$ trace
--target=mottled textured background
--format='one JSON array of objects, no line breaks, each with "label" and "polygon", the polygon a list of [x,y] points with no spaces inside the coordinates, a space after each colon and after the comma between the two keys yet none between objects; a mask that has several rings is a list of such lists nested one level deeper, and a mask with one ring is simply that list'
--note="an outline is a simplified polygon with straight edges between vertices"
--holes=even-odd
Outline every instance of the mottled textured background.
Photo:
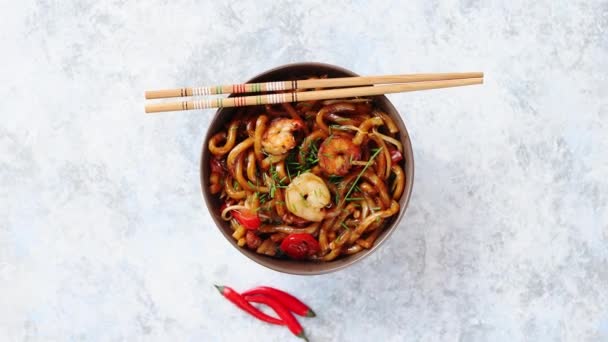
[{"label": "mottled textured background", "polygon": [[[382,1],[230,1],[1,1],[0,13],[0,341],[297,341],[287,330],[262,324],[246,316],[218,295],[212,284],[232,284],[237,290],[263,283],[285,288],[307,300],[320,316],[302,321],[313,341],[607,341],[608,331],[608,1]],[[231,248],[212,224],[201,198],[198,175],[199,152],[212,111],[143,115],[143,90],[156,88],[238,82],[268,68],[294,61],[317,61],[338,64],[362,74],[485,70],[486,82],[484,86],[390,95],[409,127],[415,153],[416,171],[412,201],[398,230],[378,252],[349,269],[323,276],[301,277],[282,274],[261,267]]]}]

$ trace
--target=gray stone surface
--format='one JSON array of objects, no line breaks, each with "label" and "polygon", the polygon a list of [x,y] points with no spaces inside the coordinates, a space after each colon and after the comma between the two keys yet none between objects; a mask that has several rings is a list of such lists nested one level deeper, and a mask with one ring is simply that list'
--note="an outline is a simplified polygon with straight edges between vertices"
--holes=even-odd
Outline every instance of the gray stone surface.
[{"label": "gray stone surface", "polygon": [[[320,317],[301,320],[314,341],[607,341],[608,329],[608,1],[387,1],[374,3],[363,1],[40,1],[3,1],[0,7],[0,341],[298,341],[286,330],[254,321],[221,298],[211,284],[220,283],[244,289],[259,283],[288,289],[312,304]],[[320,61],[341,65],[362,74],[484,70],[486,85],[389,96],[402,113],[411,134],[417,163],[412,202],[398,230],[379,252],[349,269],[323,276],[299,277],[277,273],[254,264],[229,246],[212,224],[201,198],[198,179],[199,151],[212,111],[143,115],[143,90],[171,86],[216,84],[242,80],[271,67],[293,61]]]}]

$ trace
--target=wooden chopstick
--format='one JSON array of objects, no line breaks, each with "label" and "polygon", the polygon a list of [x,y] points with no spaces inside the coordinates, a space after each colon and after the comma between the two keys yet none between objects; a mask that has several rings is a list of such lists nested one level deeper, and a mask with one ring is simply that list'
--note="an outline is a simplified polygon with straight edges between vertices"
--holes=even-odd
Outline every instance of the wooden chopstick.
[{"label": "wooden chopstick", "polygon": [[172,89],[145,91],[145,99],[154,99],[178,97],[200,96],[220,94],[239,93],[251,93],[302,89],[325,88],[348,87],[381,84],[400,83],[475,78],[483,78],[483,72],[467,72],[463,73],[441,73],[397,75],[351,77],[284,81],[260,83],[237,84],[202,87],[189,87]]},{"label": "wooden chopstick", "polygon": [[354,97],[363,96],[371,96],[392,93],[406,92],[481,84],[483,83],[483,78],[467,78],[463,79],[432,81],[424,81],[409,83],[360,87],[311,91],[276,93],[241,97],[223,98],[213,98],[176,102],[164,103],[146,104],[145,109],[146,113],[190,110],[211,108],[234,107],[304,101]]}]

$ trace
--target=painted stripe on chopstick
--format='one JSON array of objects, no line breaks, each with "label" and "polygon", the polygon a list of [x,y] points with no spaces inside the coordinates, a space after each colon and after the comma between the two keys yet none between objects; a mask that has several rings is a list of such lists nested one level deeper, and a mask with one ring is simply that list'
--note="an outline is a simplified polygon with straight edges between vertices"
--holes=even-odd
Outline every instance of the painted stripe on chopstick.
[{"label": "painted stripe on chopstick", "polygon": [[195,87],[187,88],[188,87],[154,91],[150,91],[146,92],[146,98],[149,99],[179,97],[185,97],[194,96],[194,97],[233,93],[234,94],[252,93],[282,91],[296,89],[298,85],[297,79],[292,81],[283,81],[260,83],[252,83],[225,85]]},{"label": "painted stripe on chopstick", "polygon": [[265,95],[266,97],[266,103],[269,104],[274,104],[288,102],[286,99],[286,93],[281,93],[277,94],[269,94]]},{"label": "painted stripe on chopstick", "polygon": [[275,104],[289,102],[297,102],[297,93],[280,93],[278,94],[272,94],[260,95],[249,97],[218,98],[210,99],[203,99],[191,101],[183,101],[179,103],[182,110],[197,109],[219,108],[226,107],[239,107],[252,105]]},{"label": "painted stripe on chopstick", "polygon": [[192,89],[192,96],[207,96],[212,94],[211,88],[209,87],[195,87],[193,88]]},{"label": "painted stripe on chopstick", "polygon": [[196,97],[232,93],[236,94],[249,93],[247,92],[256,93],[267,91],[280,91],[296,89],[297,85],[297,81],[278,81],[276,82],[256,83],[240,84],[224,85],[183,88],[154,91],[147,92],[146,97],[149,99],[175,97],[183,97],[192,96]]},{"label": "painted stripe on chopstick", "polygon": [[247,92],[245,84],[236,84],[232,85],[232,93],[243,93]]},{"label": "painted stripe on chopstick", "polygon": [[211,99],[200,99],[202,100],[198,100],[192,101],[192,102],[194,109],[202,109],[211,108],[212,104],[211,103]]},{"label": "painted stripe on chopstick", "polygon": [[236,97],[235,99],[234,97],[235,106],[244,106],[246,105],[246,101],[245,97]]},{"label": "painted stripe on chopstick", "polygon": [[467,72],[463,73],[448,73],[393,75],[350,77],[280,81],[264,83],[239,84],[231,85],[222,85],[207,87],[179,88],[145,91],[145,99],[153,99],[177,97],[212,95],[230,93],[262,92],[267,91],[280,91],[298,89],[318,89],[345,88],[359,86],[384,85],[436,81],[464,79],[483,78],[483,72]]},{"label": "painted stripe on chopstick", "polygon": [[426,90],[465,86],[479,84],[483,84],[483,78],[472,78],[468,79],[461,79],[434,81],[427,81],[411,83],[348,88],[297,92],[273,93],[264,95],[210,99],[204,99],[197,101],[187,101],[145,104],[145,112],[151,113],[186,110],[202,108],[219,107],[229,107],[266,104],[284,103],[294,101],[304,101],[334,99],[365,96],[375,96],[385,94]]},{"label": "painted stripe on chopstick", "polygon": [[266,88],[267,91],[279,91],[284,90],[286,89],[285,82],[281,81],[279,82],[269,82],[264,84]]},{"label": "painted stripe on chopstick", "polygon": [[278,82],[257,83],[245,84],[237,84],[220,86],[206,87],[180,88],[180,96],[204,96],[222,94],[233,93],[238,94],[243,93],[254,92],[253,93],[265,91],[279,91],[295,89],[297,86],[297,81],[282,81]]}]

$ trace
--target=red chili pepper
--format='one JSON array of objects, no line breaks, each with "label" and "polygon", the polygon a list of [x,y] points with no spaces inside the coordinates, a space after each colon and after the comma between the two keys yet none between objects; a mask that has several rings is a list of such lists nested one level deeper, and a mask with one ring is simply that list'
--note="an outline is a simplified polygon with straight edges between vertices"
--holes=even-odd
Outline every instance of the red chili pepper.
[{"label": "red chili pepper", "polygon": [[273,298],[277,300],[283,304],[286,308],[298,315],[308,317],[315,317],[316,315],[312,309],[295,297],[290,294],[278,289],[270,287],[264,286],[260,286],[249,290],[242,293],[243,296],[254,295],[265,295]]},{"label": "red chili pepper", "polygon": [[389,147],[389,150],[392,162],[394,163],[398,163],[399,161],[403,160],[403,156],[401,152],[399,150],[392,147]]},{"label": "red chili pepper", "polygon": [[258,309],[252,305],[240,294],[228,286],[224,286],[214,285],[222,295],[237,306],[251,315],[263,321],[273,324],[279,325],[283,325],[286,323],[284,321],[268,315]]},{"label": "red chili pepper", "polygon": [[254,230],[261,226],[261,220],[255,212],[249,210],[245,210],[241,209],[242,210],[233,210],[232,215],[237,221],[247,229]]},{"label": "red chili pepper", "polygon": [[306,342],[308,340],[301,325],[290,311],[278,301],[274,298],[262,295],[249,295],[243,297],[250,302],[259,303],[267,305],[272,308],[283,321],[287,326],[292,333],[298,337],[303,338]]},{"label": "red chili pepper", "polygon": [[311,256],[318,252],[320,248],[318,241],[310,234],[304,233],[295,233],[289,235],[283,239],[280,248],[290,257],[294,259],[302,259],[306,257]]}]

